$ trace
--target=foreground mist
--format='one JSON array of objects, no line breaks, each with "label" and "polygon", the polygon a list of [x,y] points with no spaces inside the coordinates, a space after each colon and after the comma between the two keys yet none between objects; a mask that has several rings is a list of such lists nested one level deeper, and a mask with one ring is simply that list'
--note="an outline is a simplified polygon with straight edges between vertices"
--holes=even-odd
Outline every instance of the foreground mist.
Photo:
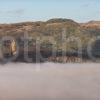
[{"label": "foreground mist", "polygon": [[0,100],[100,100],[100,64],[58,64],[51,63],[37,64],[16,63],[15,63],[8,63],[10,64],[0,65]]}]

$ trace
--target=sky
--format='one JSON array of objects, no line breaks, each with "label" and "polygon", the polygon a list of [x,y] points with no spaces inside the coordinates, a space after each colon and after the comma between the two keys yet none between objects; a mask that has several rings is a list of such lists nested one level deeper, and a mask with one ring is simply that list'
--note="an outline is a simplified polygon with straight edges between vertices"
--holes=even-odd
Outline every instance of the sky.
[{"label": "sky", "polygon": [[63,18],[72,19],[78,22],[86,22],[92,20],[99,20],[100,22],[100,0],[0,0],[0,23],[15,23],[19,22],[34,21],[45,21],[52,18]]}]

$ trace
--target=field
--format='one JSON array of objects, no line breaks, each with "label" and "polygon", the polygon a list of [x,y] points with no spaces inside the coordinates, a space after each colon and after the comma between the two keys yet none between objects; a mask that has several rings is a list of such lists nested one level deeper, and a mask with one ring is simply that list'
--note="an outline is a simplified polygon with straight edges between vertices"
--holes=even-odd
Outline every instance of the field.
[{"label": "field", "polygon": [[0,100],[100,100],[100,64],[91,63],[81,64],[56,64],[52,63],[36,64],[14,63],[8,63],[10,64],[0,65]]}]

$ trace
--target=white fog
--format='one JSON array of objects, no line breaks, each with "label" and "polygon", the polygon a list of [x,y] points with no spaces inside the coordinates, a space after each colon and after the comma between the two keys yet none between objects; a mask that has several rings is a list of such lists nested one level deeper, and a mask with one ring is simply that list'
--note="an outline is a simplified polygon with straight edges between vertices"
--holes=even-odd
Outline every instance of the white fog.
[{"label": "white fog", "polygon": [[0,100],[100,100],[100,64],[92,64],[94,63],[88,64],[56,64],[52,63],[36,64],[14,63],[8,63],[10,64],[0,65]]}]

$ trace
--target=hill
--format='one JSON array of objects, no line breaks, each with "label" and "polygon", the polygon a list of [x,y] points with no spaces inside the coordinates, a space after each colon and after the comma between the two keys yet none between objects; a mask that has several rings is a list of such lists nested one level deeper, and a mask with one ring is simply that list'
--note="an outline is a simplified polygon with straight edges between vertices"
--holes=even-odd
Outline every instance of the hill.
[{"label": "hill", "polygon": [[[100,23],[99,21],[93,22],[95,21],[89,21],[91,22],[81,24],[74,21],[70,19],[61,19],[54,18],[56,19],[51,19],[45,22],[40,21],[34,22],[27,22],[11,24],[0,24],[0,36],[1,40],[4,36],[12,36],[15,40],[19,46],[19,55],[21,55],[24,51],[24,42],[22,41],[26,40],[25,35],[27,32],[28,37],[31,37],[27,39],[28,41],[28,50],[31,56],[32,53],[34,57],[34,53],[31,52],[35,52],[36,54],[36,41],[38,40],[41,45],[41,51],[43,55],[48,56],[48,55],[50,56],[52,49],[58,54],[56,55],[61,55],[62,52],[65,52],[68,56],[69,54],[73,55],[77,55],[77,52],[79,48],[78,45],[80,42],[81,40],[82,50],[81,54],[87,54],[86,50],[87,50],[88,43],[91,39],[95,40],[100,34]],[[96,51],[97,49],[99,47],[96,47]]]}]

